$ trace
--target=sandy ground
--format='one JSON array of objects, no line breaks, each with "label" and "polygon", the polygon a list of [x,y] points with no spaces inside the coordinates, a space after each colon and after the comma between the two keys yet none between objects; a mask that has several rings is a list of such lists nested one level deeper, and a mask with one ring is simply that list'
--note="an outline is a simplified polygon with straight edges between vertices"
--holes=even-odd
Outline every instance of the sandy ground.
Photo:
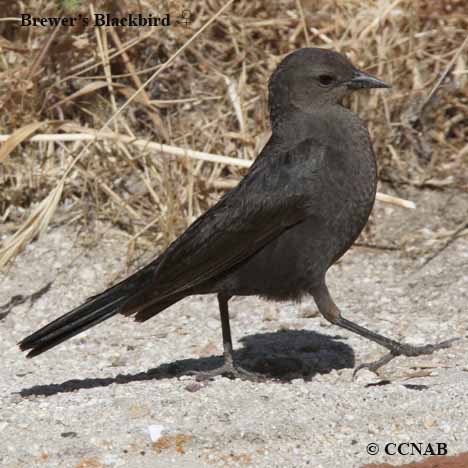
[{"label": "sandy ground", "polygon": [[[384,444],[412,442],[427,444],[446,443],[449,456],[468,450],[468,361],[467,357],[468,237],[459,238],[424,269],[416,270],[422,260],[394,251],[353,248],[327,275],[331,291],[348,318],[391,337],[417,344],[462,337],[452,348],[419,358],[398,358],[385,367],[379,376],[364,370],[353,382],[352,375],[354,365],[382,356],[384,349],[326,323],[317,313],[313,302],[274,304],[255,298],[238,298],[231,301],[232,325],[238,359],[245,367],[266,374],[265,382],[257,383],[221,378],[200,385],[188,372],[195,369],[209,369],[220,363],[221,341],[216,299],[210,296],[186,299],[142,326],[119,316],[31,361],[17,350],[15,342],[109,284],[124,265],[126,243],[111,229],[94,249],[84,249],[76,231],[69,227],[52,227],[43,238],[29,246],[7,273],[1,277],[0,305],[17,304],[0,309],[0,466],[10,467],[170,467],[226,466],[344,468],[357,467],[367,463],[407,463],[424,458],[420,455],[385,455]],[[410,193],[418,203],[418,211],[378,206],[374,216],[378,243],[396,244],[413,236],[415,249],[430,243],[434,232],[452,229],[466,217],[468,198],[465,194]],[[22,303],[19,296],[35,293],[53,279],[53,283],[46,292]],[[367,445],[378,443],[379,454],[368,455]]]}]

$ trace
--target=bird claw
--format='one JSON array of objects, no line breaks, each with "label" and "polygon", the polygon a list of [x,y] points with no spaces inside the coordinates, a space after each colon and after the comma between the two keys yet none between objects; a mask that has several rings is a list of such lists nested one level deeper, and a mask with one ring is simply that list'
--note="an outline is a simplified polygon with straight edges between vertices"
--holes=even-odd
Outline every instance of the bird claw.
[{"label": "bird claw", "polygon": [[254,382],[259,382],[265,380],[263,376],[260,376],[252,372],[246,370],[240,366],[235,365],[233,362],[225,362],[222,366],[208,371],[191,371],[187,374],[195,376],[197,381],[209,380],[217,376],[225,376],[234,379],[238,378],[242,380],[246,380]]},{"label": "bird claw", "polygon": [[401,349],[398,355],[402,355],[404,356],[411,357],[431,354],[437,350],[449,348],[455,342],[460,340],[460,338],[453,338],[436,344],[431,344],[420,346],[414,346],[405,344],[401,345]]},{"label": "bird claw", "polygon": [[365,368],[372,372],[376,373],[379,368],[383,366],[389,362],[394,358],[398,356],[397,355],[390,352],[379,359],[378,360],[366,363],[363,363],[356,367],[354,371],[353,372],[353,377],[352,375],[353,381],[356,377],[357,373],[361,370]]},{"label": "bird claw", "polygon": [[431,344],[420,346],[414,346],[406,344],[400,345],[399,349],[392,351],[376,361],[361,364],[354,369],[353,376],[354,380],[359,371],[364,368],[375,373],[381,367],[387,364],[396,357],[402,355],[408,357],[412,357],[431,354],[438,350],[449,348],[455,342],[460,340],[460,338],[454,338],[435,344]]}]

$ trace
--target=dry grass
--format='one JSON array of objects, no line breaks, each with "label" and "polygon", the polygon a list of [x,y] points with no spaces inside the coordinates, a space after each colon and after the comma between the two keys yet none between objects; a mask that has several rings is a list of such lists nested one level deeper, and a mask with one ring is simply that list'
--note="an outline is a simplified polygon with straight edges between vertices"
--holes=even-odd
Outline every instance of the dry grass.
[{"label": "dry grass", "polygon": [[[158,145],[144,145],[149,141],[198,152],[252,160],[268,132],[266,82],[273,68],[286,53],[307,45],[333,48],[346,53],[359,66],[393,84],[393,91],[364,94],[353,100],[353,108],[369,120],[379,160],[381,179],[394,184],[468,190],[468,47],[461,49],[468,25],[468,5],[465,0],[407,0],[381,1],[238,0],[223,15],[213,18],[228,1],[196,0],[189,2],[193,21],[189,28],[177,24],[167,28],[98,28],[79,26],[72,28],[22,28],[13,18],[26,10],[36,16],[57,16],[59,9],[53,3],[40,0],[8,5],[0,23],[0,133],[8,134],[19,130],[19,141],[37,126],[42,134],[48,120],[55,121],[49,132],[69,131],[79,127],[116,132],[127,138],[23,143],[0,155],[0,235],[4,240],[0,256],[0,265],[12,257],[50,222],[85,223],[91,231],[97,220],[110,221],[128,233],[132,253],[138,240],[141,246],[164,247],[246,171],[238,165],[185,157],[172,158],[170,151],[158,151]],[[169,11],[174,20],[188,3],[144,1],[118,1],[120,13],[111,9],[111,2],[62,2],[66,15],[91,15],[90,8],[122,15],[132,11],[159,14]],[[208,21],[213,21],[202,33],[192,38]],[[438,86],[438,79],[445,73],[447,78]]]}]

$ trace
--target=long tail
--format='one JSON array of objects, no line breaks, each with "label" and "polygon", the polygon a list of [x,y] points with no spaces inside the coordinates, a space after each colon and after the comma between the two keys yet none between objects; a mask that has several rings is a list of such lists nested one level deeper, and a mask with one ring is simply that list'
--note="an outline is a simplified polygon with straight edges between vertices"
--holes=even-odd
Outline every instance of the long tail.
[{"label": "long tail", "polygon": [[22,340],[19,344],[21,350],[30,350],[26,357],[30,358],[36,356],[52,348],[66,340],[104,321],[120,312],[125,305],[145,289],[152,278],[153,268],[144,268],[128,278],[100,294],[90,298],[83,304],[45,326]]}]

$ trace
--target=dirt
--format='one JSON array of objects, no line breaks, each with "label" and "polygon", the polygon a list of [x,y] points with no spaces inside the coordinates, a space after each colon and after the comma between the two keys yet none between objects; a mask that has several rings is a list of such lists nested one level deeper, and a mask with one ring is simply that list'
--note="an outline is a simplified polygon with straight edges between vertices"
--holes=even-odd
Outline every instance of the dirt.
[{"label": "dirt", "polygon": [[[121,316],[113,319],[31,361],[15,346],[20,339],[110,284],[125,269],[126,237],[117,230],[102,225],[103,236],[97,245],[89,246],[89,233],[70,226],[54,226],[40,239],[30,245],[1,278],[0,317],[2,367],[0,371],[0,464],[9,468],[29,466],[59,467],[226,466],[344,468],[383,463],[397,466],[425,460],[426,464],[411,467],[450,466],[450,458],[436,457],[435,464],[422,452],[411,455],[387,454],[400,444],[421,443],[424,449],[446,443],[448,457],[467,451],[468,429],[468,363],[467,358],[468,236],[461,236],[424,268],[419,268],[429,253],[442,243],[434,240],[459,226],[468,211],[468,194],[427,191],[399,193],[418,202],[416,211],[377,204],[372,220],[373,242],[381,248],[354,247],[327,275],[331,292],[347,318],[393,338],[416,344],[461,338],[453,347],[430,356],[394,359],[378,375],[364,370],[353,380],[353,368],[360,363],[380,357],[385,350],[324,321],[309,298],[302,304],[266,302],[258,298],[234,298],[231,307],[237,359],[248,369],[263,373],[266,378],[261,384],[220,377],[202,384],[189,375],[191,370],[212,368],[221,362],[221,342],[216,297],[199,296],[183,300],[143,326]],[[160,427],[160,434],[150,438],[153,425]],[[371,444],[377,444],[378,454],[367,453]]]}]

